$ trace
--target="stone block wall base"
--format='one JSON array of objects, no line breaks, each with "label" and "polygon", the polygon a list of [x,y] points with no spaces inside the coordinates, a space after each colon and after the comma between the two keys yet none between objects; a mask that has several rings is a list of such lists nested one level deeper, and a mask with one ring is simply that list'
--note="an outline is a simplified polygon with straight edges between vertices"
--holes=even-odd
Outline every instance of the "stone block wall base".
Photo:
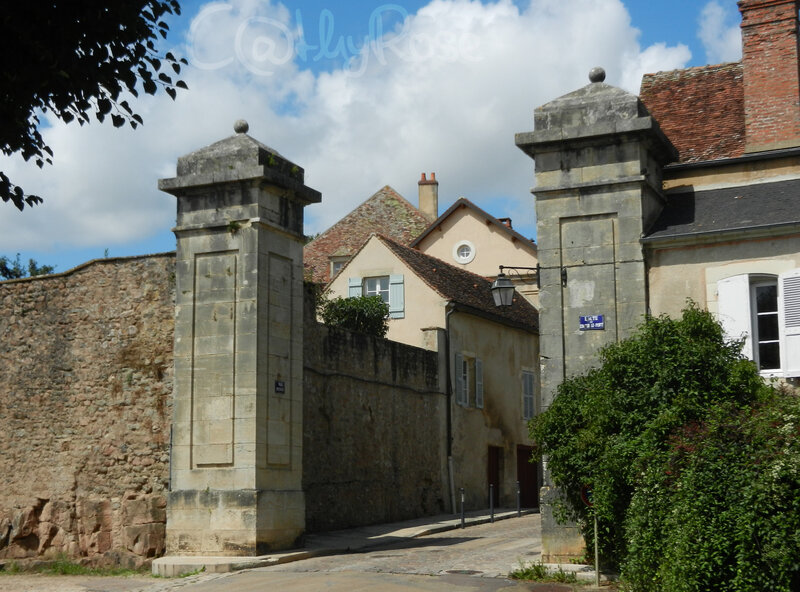
[{"label": "stone block wall base", "polygon": [[542,563],[569,563],[575,560],[583,560],[586,550],[583,537],[577,525],[573,523],[562,524],[557,521],[554,515],[554,505],[560,501],[560,492],[555,488],[545,486],[540,489],[540,507],[542,527]]},{"label": "stone block wall base", "polygon": [[299,543],[305,529],[305,502],[303,491],[225,490],[182,490],[169,492],[167,508],[166,545],[168,555],[248,556],[262,555],[272,551],[292,548]]}]

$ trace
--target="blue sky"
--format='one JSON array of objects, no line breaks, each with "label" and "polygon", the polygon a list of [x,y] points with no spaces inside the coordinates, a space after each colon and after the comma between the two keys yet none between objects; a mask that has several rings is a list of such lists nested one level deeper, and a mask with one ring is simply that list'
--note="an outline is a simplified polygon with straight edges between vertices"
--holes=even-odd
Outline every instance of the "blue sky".
[{"label": "blue sky", "polygon": [[0,168],[29,191],[45,196],[45,203],[20,213],[7,203],[0,210],[0,255],[30,257],[63,271],[92,258],[150,253],[174,249],[175,198],[157,191],[157,179],[174,176],[177,157],[230,135],[236,118],[250,121],[250,134],[306,169],[306,182],[323,193],[323,203],[306,209],[306,233],[320,232],[387,183],[416,205],[418,175],[435,171],[440,184],[440,212],[463,195],[497,217],[510,216],[520,233],[535,237],[532,162],[513,145],[513,133],[531,130],[534,107],[586,84],[588,69],[599,64],[608,70],[608,82],[636,93],[642,73],[739,59],[739,19],[735,0],[451,0],[331,3],[321,0],[275,2],[247,0],[207,3],[195,0],[183,3],[183,15],[170,21],[172,32],[165,46],[191,61],[183,77],[191,89],[173,102],[167,96],[145,97],[135,103],[146,124],[134,132],[96,123],[82,127],[49,120],[43,135],[55,152],[54,165],[41,170],[16,158],[5,158]]}]

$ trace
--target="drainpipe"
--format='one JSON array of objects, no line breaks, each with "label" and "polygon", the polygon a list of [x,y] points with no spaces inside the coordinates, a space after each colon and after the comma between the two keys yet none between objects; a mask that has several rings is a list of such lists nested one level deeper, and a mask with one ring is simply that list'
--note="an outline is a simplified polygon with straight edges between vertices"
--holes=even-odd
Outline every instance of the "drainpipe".
[{"label": "drainpipe", "polygon": [[452,513],[457,514],[455,483],[454,482],[454,466],[452,452],[452,392],[451,369],[450,326],[450,316],[456,309],[454,302],[449,302],[446,307],[445,324],[445,356],[446,378],[446,446],[449,483]]}]

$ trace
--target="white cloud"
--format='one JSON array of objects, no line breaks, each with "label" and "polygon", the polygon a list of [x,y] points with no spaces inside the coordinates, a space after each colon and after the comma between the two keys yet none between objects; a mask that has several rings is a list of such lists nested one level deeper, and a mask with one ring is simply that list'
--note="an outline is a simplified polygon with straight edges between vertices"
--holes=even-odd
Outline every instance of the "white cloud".
[{"label": "white cloud", "polygon": [[[307,208],[307,233],[323,230],[382,186],[389,183],[415,204],[419,173],[435,171],[440,182],[440,210],[463,194],[497,217],[515,211],[514,227],[531,236],[533,163],[514,146],[514,132],[531,131],[533,108],[587,83],[590,68],[601,64],[608,72],[608,82],[636,92],[643,71],[683,67],[690,56],[686,47],[659,44],[643,49],[621,0],[533,0],[521,10],[509,0],[487,4],[474,0],[434,0],[352,60],[348,70],[339,68],[315,75],[309,70],[310,60],[324,52],[313,48],[304,59],[285,60],[286,48],[299,50],[300,33],[289,9],[269,3],[242,0],[206,6],[187,35],[195,62],[183,75],[190,88],[173,102],[165,96],[140,98],[135,104],[146,124],[135,132],[93,124],[84,128],[56,123],[43,134],[55,151],[55,165],[42,171],[9,158],[1,165],[13,180],[46,197],[45,204],[18,213],[7,204],[0,220],[0,251],[95,245],[110,246],[169,229],[174,222],[174,198],[156,190],[157,179],[174,175],[177,157],[231,134],[233,121],[242,117],[250,122],[250,134],[306,169],[306,183],[323,192],[323,203]],[[305,22],[305,40],[319,39]],[[493,199],[504,205],[505,212],[492,207]],[[334,38],[327,57],[336,57]]]},{"label": "white cloud", "polygon": [[637,95],[641,85],[642,76],[647,73],[651,73],[659,71],[667,71],[682,68],[691,58],[691,53],[688,47],[682,44],[670,48],[664,43],[656,43],[641,51],[625,54],[622,80],[619,86]]},{"label": "white cloud", "polygon": [[713,64],[739,60],[741,56],[741,36],[737,13],[733,2],[727,1],[724,6],[717,0],[712,0],[706,4],[701,13],[699,20],[698,36],[703,44],[706,53],[707,63]]}]

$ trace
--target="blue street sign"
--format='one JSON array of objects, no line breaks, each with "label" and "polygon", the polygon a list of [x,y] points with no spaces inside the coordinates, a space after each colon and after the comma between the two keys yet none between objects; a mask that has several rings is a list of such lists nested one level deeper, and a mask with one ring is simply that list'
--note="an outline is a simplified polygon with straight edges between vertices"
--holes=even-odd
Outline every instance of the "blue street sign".
[{"label": "blue street sign", "polygon": [[594,330],[605,330],[604,319],[604,315],[590,315],[588,316],[580,316],[580,325],[579,327],[581,331]]}]

